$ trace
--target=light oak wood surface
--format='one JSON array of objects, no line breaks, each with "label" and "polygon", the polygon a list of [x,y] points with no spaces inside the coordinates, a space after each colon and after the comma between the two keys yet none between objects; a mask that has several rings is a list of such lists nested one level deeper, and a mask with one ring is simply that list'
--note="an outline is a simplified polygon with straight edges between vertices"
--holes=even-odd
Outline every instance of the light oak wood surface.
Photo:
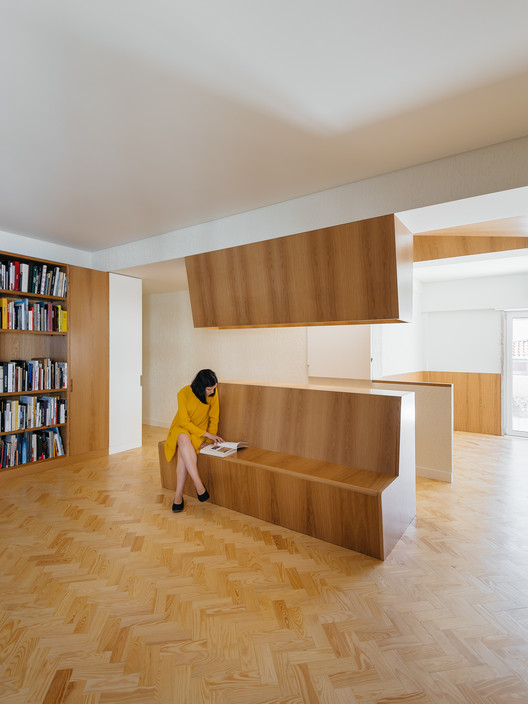
[{"label": "light oak wood surface", "polygon": [[109,392],[109,273],[71,266],[69,270],[70,281],[68,298],[69,306],[68,336],[69,346],[69,391],[68,395],[69,451],[72,456],[88,453],[108,452]]},{"label": "light oak wood surface", "polygon": [[[414,400],[412,394],[392,395],[271,385],[221,382],[218,389],[220,404],[220,433],[225,439],[245,439],[251,446],[228,458],[216,458],[206,455],[199,455],[200,473],[214,503],[383,559],[388,555],[415,515]],[[176,474],[176,457],[169,464],[165,459],[163,443],[159,444],[161,485],[175,490]],[[194,487],[189,478],[183,493],[194,496]]]},{"label": "light oak wood surface", "polygon": [[419,261],[483,253],[528,248],[528,216],[517,216],[508,218],[469,224],[420,233],[414,233],[414,261]]},{"label": "light oak wood surface", "polygon": [[412,373],[383,377],[385,381],[419,382],[428,383],[453,384],[454,406],[454,430],[496,435],[502,435],[501,388],[501,375],[489,373],[446,372],[438,371],[422,371]]},{"label": "light oak wood surface", "polygon": [[512,217],[492,220],[476,223],[472,223],[424,232],[414,234],[419,236],[466,237],[477,237],[481,236],[497,238],[499,237],[522,238],[528,238],[528,216],[522,215]]},{"label": "light oak wood surface", "polygon": [[528,248],[528,237],[486,236],[425,235],[414,235],[414,262],[464,256],[484,253],[505,251]]},{"label": "light oak wood surface", "polygon": [[461,431],[498,435],[502,434],[501,421],[501,375],[488,373],[442,372],[435,372],[429,371],[428,375],[430,382],[453,383],[454,411],[454,429]]},{"label": "light oak wood surface", "polygon": [[247,441],[253,447],[391,475],[397,474],[400,433],[401,398],[397,395],[317,388],[229,382],[221,382],[219,386],[220,414],[220,431],[227,439]]},{"label": "light oak wood surface", "polygon": [[195,327],[230,327],[304,325],[332,323],[395,322],[412,319],[412,236],[396,218],[390,215],[186,257],[187,275]]},{"label": "light oak wood surface", "polygon": [[0,699],[3,704],[184,704],[357,704],[400,702],[431,704],[505,704],[528,701],[526,604],[528,600],[526,555],[528,474],[528,445],[524,439],[454,433],[455,479],[453,485],[417,478],[417,517],[385,562],[189,497],[183,514],[171,514],[172,493],[159,488],[157,446],[167,429],[144,428],[144,447],[68,467],[4,482],[0,499]]}]

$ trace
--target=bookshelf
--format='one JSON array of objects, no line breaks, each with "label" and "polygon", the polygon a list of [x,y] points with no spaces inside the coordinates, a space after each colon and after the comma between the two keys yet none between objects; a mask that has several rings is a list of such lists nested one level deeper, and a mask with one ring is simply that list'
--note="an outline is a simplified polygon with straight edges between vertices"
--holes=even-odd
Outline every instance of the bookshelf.
[{"label": "bookshelf", "polygon": [[[0,251],[0,367],[2,375],[0,379],[0,440],[2,451],[0,455],[0,477],[16,472],[26,474],[70,461],[84,454],[108,454],[108,274],[83,268]],[[77,429],[77,437],[72,435],[72,428]]]}]

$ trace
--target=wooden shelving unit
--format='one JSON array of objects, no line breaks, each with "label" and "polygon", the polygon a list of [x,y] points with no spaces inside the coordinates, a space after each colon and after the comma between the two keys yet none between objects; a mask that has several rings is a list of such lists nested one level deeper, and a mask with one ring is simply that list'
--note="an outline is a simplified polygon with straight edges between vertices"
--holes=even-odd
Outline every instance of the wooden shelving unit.
[{"label": "wooden shelving unit", "polygon": [[[1,363],[18,363],[19,369],[26,368],[27,379],[18,374],[14,390],[10,390],[6,382],[0,389],[0,401],[4,401],[4,412],[9,405],[14,413],[20,413],[20,406],[16,407],[13,402],[23,396],[31,396],[37,399],[44,397],[66,398],[66,410],[68,406],[66,381],[59,389],[51,378],[30,382],[27,366],[32,361],[50,359],[52,364],[59,362],[67,366],[68,358],[67,325],[63,311],[67,316],[68,302],[67,296],[51,294],[67,291],[68,267],[60,263],[0,252],[0,264],[17,263],[18,276],[0,282],[0,303],[6,303],[5,309],[0,305],[1,341]],[[13,418],[9,430],[0,425],[1,450],[0,457],[0,472],[39,464],[44,461],[68,456],[68,423],[41,424],[32,428],[36,419],[25,419],[25,423],[20,428],[20,420]],[[27,265],[30,275],[23,279],[22,268]],[[4,372],[8,373],[10,367],[4,364]],[[37,451],[37,438],[40,451],[40,460]],[[51,287],[56,280],[56,287]],[[39,292],[34,291],[40,286]]]},{"label": "wooden shelving unit", "polygon": [[[66,422],[47,426],[6,431],[1,427],[0,439],[57,428],[65,455],[0,468],[0,478],[17,473],[22,475],[50,468],[81,457],[108,454],[108,352],[109,332],[108,309],[108,273],[6,252],[0,252],[0,262],[18,262],[30,265],[45,265],[53,270],[57,268],[66,275],[67,287],[66,296],[61,296],[0,288],[0,300],[19,301],[26,299],[30,302],[50,304],[67,313],[66,330],[55,330],[0,329],[0,362],[25,361],[44,359],[67,364],[67,386],[59,388],[17,389],[8,391],[0,387],[0,401],[10,401],[21,396],[51,396],[66,399]],[[0,307],[0,325],[2,320]]]}]

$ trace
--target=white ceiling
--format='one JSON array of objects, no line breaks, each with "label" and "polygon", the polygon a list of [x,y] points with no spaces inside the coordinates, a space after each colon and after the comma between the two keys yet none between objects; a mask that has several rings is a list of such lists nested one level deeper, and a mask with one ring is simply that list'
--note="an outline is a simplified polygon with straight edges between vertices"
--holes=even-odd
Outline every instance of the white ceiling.
[{"label": "white ceiling", "polygon": [[285,200],[528,134],[528,3],[523,0],[450,0],[437,4],[414,0],[360,2],[354,0],[77,0],[0,0],[0,229],[88,250],[97,250]]}]

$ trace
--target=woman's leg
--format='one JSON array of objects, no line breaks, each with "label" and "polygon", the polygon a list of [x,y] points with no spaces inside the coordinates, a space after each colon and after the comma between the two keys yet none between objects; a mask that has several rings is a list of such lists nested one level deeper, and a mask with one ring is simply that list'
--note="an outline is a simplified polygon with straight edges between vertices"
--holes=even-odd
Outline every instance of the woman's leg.
[{"label": "woman's leg", "polygon": [[181,459],[195,486],[198,494],[204,493],[205,489],[198,472],[197,461],[197,454],[188,435],[182,432],[178,437],[177,446],[178,444],[178,462]]},{"label": "woman's leg", "polygon": [[183,501],[183,490],[185,482],[187,475],[187,470],[184,463],[179,451],[177,451],[177,483],[176,490],[174,498],[174,503],[179,504]]}]

